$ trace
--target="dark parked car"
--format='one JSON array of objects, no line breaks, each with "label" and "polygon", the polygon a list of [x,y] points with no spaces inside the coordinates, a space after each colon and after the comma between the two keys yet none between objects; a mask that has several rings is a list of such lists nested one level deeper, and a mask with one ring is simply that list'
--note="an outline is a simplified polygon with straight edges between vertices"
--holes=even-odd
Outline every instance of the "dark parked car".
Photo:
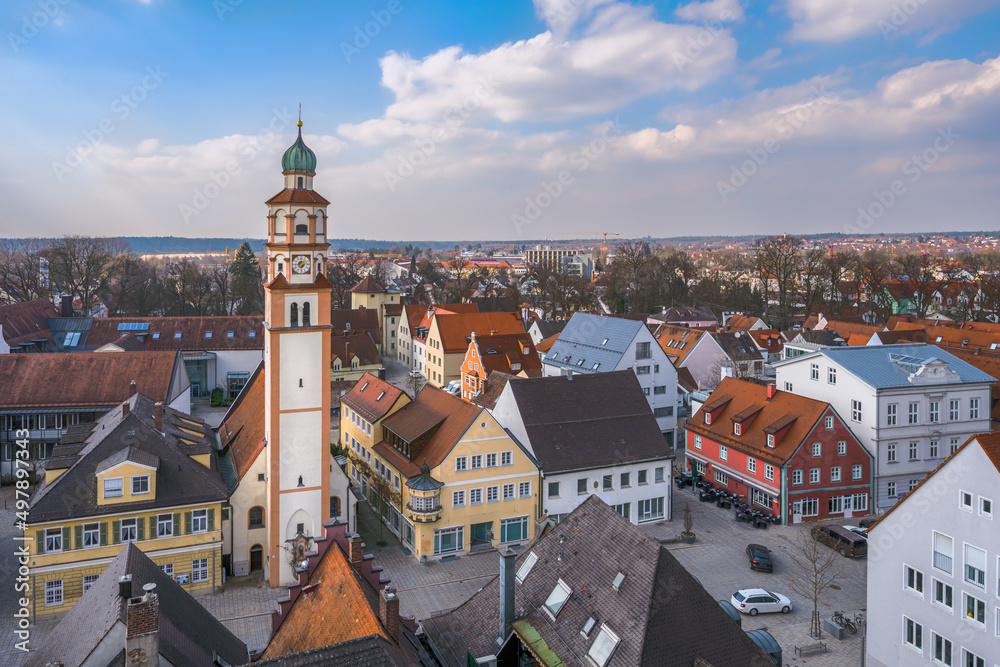
[{"label": "dark parked car", "polygon": [[765,546],[758,544],[749,544],[746,549],[746,553],[749,559],[751,569],[766,572],[773,572],[773,562],[771,557],[771,553]]},{"label": "dark parked car", "polygon": [[876,523],[879,517],[870,516],[860,519],[858,523],[859,527],[866,528],[870,527]]},{"label": "dark parked car", "polygon": [[856,558],[867,557],[867,539],[839,526],[813,526],[811,532],[814,539],[835,549],[843,556]]}]

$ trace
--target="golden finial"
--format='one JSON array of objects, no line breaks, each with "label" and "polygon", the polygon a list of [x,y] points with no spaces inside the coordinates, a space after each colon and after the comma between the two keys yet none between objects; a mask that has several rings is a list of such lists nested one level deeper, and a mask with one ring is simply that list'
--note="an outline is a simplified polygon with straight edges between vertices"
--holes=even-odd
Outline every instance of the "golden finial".
[{"label": "golden finial", "polygon": [[301,102],[299,105],[299,117],[297,122],[297,126],[301,128],[303,124],[301,120]]}]

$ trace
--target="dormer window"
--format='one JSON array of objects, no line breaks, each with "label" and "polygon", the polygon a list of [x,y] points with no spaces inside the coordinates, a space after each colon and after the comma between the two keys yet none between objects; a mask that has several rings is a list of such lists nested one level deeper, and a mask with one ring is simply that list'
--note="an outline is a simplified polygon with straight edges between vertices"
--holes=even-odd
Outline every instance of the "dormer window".
[{"label": "dormer window", "polygon": [[741,424],[738,422],[734,422],[733,425],[733,432],[734,436],[741,436]]},{"label": "dormer window", "polygon": [[709,412],[705,412],[704,415],[704,421],[705,425],[711,425],[711,413]]},{"label": "dormer window", "polygon": [[767,437],[767,447],[772,448],[776,447],[775,446],[775,438],[774,434],[768,434]]},{"label": "dormer window", "polygon": [[116,478],[109,478],[104,480],[104,498],[114,498],[123,496],[123,478],[118,477]]},{"label": "dormer window", "polygon": [[150,479],[148,474],[143,475],[135,475],[131,477],[132,489],[132,495],[148,494],[150,491]]}]

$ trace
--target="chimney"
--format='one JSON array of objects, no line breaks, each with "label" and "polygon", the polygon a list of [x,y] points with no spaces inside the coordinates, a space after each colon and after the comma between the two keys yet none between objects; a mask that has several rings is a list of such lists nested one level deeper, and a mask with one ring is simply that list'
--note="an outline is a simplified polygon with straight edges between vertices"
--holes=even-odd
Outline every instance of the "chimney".
[{"label": "chimney", "polygon": [[154,405],[154,427],[156,431],[162,433],[163,431],[163,402],[157,401]]},{"label": "chimney", "polygon": [[131,598],[131,574],[124,574],[119,579],[119,593],[120,597],[127,599]]},{"label": "chimney", "polygon": [[122,416],[123,418],[127,416],[129,414],[130,410],[130,403],[126,400],[122,405]]},{"label": "chimney", "polygon": [[767,399],[768,401],[776,395],[777,391],[776,385],[769,384],[767,387]]},{"label": "chimney", "polygon": [[158,667],[159,663],[158,610],[158,598],[155,592],[156,584],[148,583],[143,586],[144,595],[140,598],[128,599],[126,613],[126,655],[130,665],[141,665],[145,667]]},{"label": "chimney", "polygon": [[137,394],[137,385],[135,380],[130,381],[129,390],[129,396],[133,396]]},{"label": "chimney", "polygon": [[379,613],[380,619],[388,635],[395,641],[399,642],[399,600],[394,587],[387,587],[380,592]]},{"label": "chimney", "polygon": [[514,597],[515,589],[515,566],[516,552],[509,548],[505,548],[499,551],[501,561],[500,584],[501,597],[499,606],[500,630],[499,637],[502,643],[508,636],[511,625],[515,619]]},{"label": "chimney", "polygon": [[356,570],[360,571],[363,560],[364,553],[362,540],[360,536],[356,534],[350,537],[348,547],[348,557],[351,564]]},{"label": "chimney", "polygon": [[61,297],[61,317],[73,317],[73,299],[72,295],[65,295]]}]

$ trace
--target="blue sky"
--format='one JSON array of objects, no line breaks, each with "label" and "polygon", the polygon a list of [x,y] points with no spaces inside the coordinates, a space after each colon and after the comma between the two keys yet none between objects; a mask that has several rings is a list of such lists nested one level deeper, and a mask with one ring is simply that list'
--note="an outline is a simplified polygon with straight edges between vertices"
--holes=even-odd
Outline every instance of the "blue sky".
[{"label": "blue sky", "polygon": [[535,239],[609,230],[628,236],[706,234],[933,231],[995,229],[1000,202],[1000,147],[996,120],[1000,105],[1000,0],[828,0],[629,2],[609,0],[264,2],[248,0],[10,0],[0,12],[5,39],[0,51],[1,109],[0,193],[7,204],[0,236],[64,234],[242,236],[263,234],[266,199],[280,189],[280,155],[294,138],[294,114],[302,103],[305,139],[319,157],[316,189],[329,198],[338,236],[392,239]]}]

